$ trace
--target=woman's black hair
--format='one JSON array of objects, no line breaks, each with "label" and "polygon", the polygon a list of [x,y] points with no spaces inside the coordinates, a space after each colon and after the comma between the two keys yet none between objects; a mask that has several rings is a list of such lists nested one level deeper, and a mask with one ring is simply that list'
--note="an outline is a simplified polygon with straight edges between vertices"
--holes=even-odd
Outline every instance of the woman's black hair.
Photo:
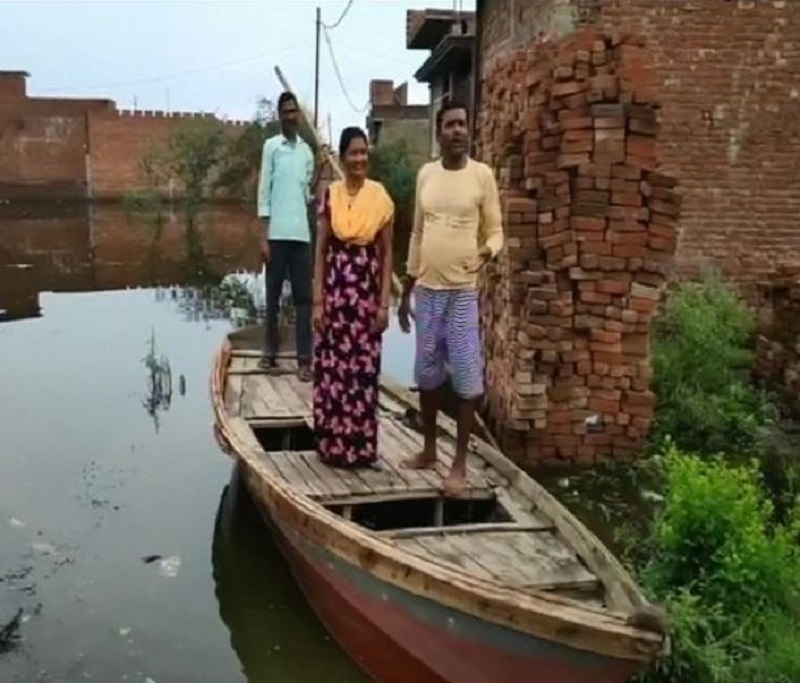
[{"label": "woman's black hair", "polygon": [[347,127],[342,130],[339,143],[339,158],[343,160],[352,141],[358,139],[363,139],[366,145],[369,142],[366,134],[360,127],[355,126]]}]

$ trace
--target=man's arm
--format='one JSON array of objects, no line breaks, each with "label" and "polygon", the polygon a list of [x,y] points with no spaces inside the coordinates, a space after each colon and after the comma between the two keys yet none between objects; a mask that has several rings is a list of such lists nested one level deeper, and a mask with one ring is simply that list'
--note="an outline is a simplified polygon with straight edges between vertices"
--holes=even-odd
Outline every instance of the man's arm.
[{"label": "man's arm", "polygon": [[502,221],[502,212],[497,182],[490,168],[485,166],[483,182],[484,196],[481,205],[481,221],[485,240],[484,245],[489,251],[489,258],[495,258],[503,247],[504,239]]},{"label": "man's arm", "polygon": [[271,193],[272,171],[274,148],[270,140],[266,140],[263,146],[258,188],[257,205],[257,212],[258,216],[268,220],[271,215]]},{"label": "man's arm", "polygon": [[414,287],[419,272],[420,258],[420,248],[424,221],[423,220],[424,214],[420,200],[421,192],[423,167],[417,172],[415,195],[415,205],[413,222],[409,242],[406,276],[403,289],[402,296],[407,299]]}]

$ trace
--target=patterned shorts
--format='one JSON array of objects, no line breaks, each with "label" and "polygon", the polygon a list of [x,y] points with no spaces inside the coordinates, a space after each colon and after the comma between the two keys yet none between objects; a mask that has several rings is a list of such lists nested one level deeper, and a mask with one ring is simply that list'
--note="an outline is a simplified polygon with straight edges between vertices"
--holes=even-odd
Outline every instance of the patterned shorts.
[{"label": "patterned shorts", "polygon": [[445,382],[449,365],[451,382],[457,395],[464,399],[478,398],[484,391],[484,360],[482,346],[478,300],[478,292],[474,290],[434,290],[418,286],[415,290],[416,344],[415,381],[422,390],[429,391],[437,388]]}]

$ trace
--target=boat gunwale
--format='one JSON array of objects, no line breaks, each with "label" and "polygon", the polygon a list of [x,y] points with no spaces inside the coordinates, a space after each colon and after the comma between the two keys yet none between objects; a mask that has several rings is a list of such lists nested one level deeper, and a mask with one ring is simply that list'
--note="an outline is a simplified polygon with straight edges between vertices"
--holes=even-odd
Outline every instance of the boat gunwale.
[{"label": "boat gunwale", "polygon": [[[542,639],[609,657],[649,663],[669,651],[669,636],[628,624],[627,614],[583,604],[578,600],[533,589],[521,593],[496,581],[475,577],[462,570],[427,560],[393,543],[391,538],[374,534],[338,516],[318,502],[299,493],[291,486],[264,470],[250,446],[237,435],[236,422],[247,424],[243,418],[229,415],[224,403],[228,364],[235,351],[228,334],[214,357],[210,387],[215,427],[230,448],[229,454],[244,463],[261,482],[260,490],[252,492],[312,542],[320,545],[344,560],[401,589],[480,619]],[[515,478],[508,486],[513,487],[526,480],[541,497],[552,497],[543,487],[503,454],[484,442],[478,440],[480,457],[497,470],[495,461],[502,462],[506,471],[515,471]],[[606,556],[600,559],[609,563],[617,581],[632,581],[616,559],[563,505],[553,498],[551,502],[563,510],[564,523],[572,524],[580,535],[588,535]],[[381,388],[402,404],[413,406],[403,395],[404,390],[381,378]],[[633,583],[633,588],[642,603],[647,603]],[[607,591],[611,591],[606,580],[598,576]],[[550,518],[558,530],[557,520]],[[568,541],[574,551],[581,553]]]}]

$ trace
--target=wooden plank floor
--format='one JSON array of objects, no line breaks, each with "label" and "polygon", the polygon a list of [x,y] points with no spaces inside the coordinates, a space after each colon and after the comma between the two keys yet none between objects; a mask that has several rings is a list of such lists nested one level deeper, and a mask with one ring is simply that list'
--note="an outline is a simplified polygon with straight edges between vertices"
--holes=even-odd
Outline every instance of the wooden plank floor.
[{"label": "wooden plank floor", "polygon": [[[278,475],[304,494],[321,500],[338,501],[350,497],[350,502],[396,498],[432,497],[439,494],[455,453],[455,443],[451,436],[441,436],[439,440],[439,459],[434,470],[407,470],[401,466],[401,461],[413,457],[422,450],[423,436],[402,422],[397,412],[382,408],[379,412],[379,433],[378,442],[381,470],[344,471],[323,465],[314,452],[266,452],[260,448],[263,465],[273,474]],[[279,364],[289,371],[281,374],[265,374],[257,369],[258,358],[254,356],[233,356],[231,363],[237,374],[229,374],[224,401],[228,410],[244,419],[254,428],[277,428],[295,425],[312,427],[312,383],[302,383],[291,370],[292,360],[281,360]],[[493,499],[496,483],[485,470],[485,463],[475,455],[468,459],[468,485],[463,497],[475,499]]]},{"label": "wooden plank floor", "polygon": [[[312,387],[310,383],[301,383],[292,372],[267,375],[257,369],[257,356],[234,357],[236,372],[229,375],[225,399],[228,410],[239,415],[240,429],[246,431],[252,452],[258,455],[257,467],[267,475],[283,481],[299,493],[328,506],[346,506],[402,499],[441,498],[443,480],[451,465],[455,450],[454,438],[441,434],[438,439],[439,459],[436,469],[425,471],[406,470],[400,466],[401,461],[418,453],[423,445],[423,436],[403,422],[403,406],[382,394],[379,415],[379,450],[381,470],[342,470],[324,465],[314,451],[265,451],[251,429],[301,425],[312,426]],[[538,513],[527,500],[522,500],[477,453],[471,453],[468,462],[468,485],[463,498],[474,500],[497,500],[513,518],[509,521],[491,524],[467,524],[462,528],[434,527],[377,532],[399,547],[433,562],[453,566],[478,577],[508,585],[522,591],[551,590],[563,595],[571,593],[585,603],[603,607],[602,586],[596,577],[554,531],[552,521]],[[290,369],[290,359],[280,363]]]},{"label": "wooden plank floor", "polygon": [[596,576],[586,568],[575,552],[571,550],[550,530],[520,531],[508,530],[494,531],[488,529],[484,531],[467,533],[446,533],[433,532],[429,535],[418,535],[411,538],[398,538],[393,541],[398,546],[427,559],[455,566],[482,578],[494,580],[521,590],[579,589],[588,591],[600,587]]}]

